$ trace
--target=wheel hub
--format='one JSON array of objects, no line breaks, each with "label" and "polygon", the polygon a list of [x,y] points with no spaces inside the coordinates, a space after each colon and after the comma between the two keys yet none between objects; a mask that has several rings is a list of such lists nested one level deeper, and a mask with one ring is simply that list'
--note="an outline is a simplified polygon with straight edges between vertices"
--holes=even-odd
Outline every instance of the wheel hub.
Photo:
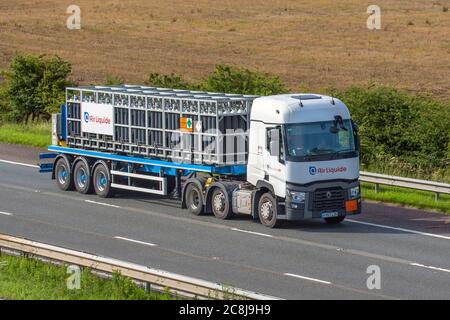
[{"label": "wheel hub", "polygon": [[87,177],[85,172],[84,169],[79,169],[79,171],[77,173],[77,181],[78,185],[82,188],[84,188],[86,184]]},{"label": "wheel hub", "polygon": [[220,212],[224,210],[225,206],[225,197],[223,193],[218,193],[220,194],[215,195],[213,202],[214,208],[218,211]]},{"label": "wheel hub", "polygon": [[100,192],[104,191],[106,186],[107,180],[103,173],[99,173],[96,180],[97,180],[97,187]]},{"label": "wheel hub", "polygon": [[264,220],[269,220],[273,215],[273,211],[272,204],[270,201],[265,201],[261,206],[261,215]]},{"label": "wheel hub", "polygon": [[61,184],[65,184],[67,180],[67,175],[68,177],[67,170],[66,172],[65,168],[61,168],[58,174],[58,179],[60,183]]}]

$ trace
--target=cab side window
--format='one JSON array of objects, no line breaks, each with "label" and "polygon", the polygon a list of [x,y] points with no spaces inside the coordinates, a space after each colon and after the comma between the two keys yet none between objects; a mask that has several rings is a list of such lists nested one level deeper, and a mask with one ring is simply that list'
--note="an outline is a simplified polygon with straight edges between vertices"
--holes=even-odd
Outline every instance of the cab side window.
[{"label": "cab side window", "polygon": [[269,151],[270,149],[271,136],[270,135],[270,130],[274,128],[266,128],[266,150]]},{"label": "cab side window", "polygon": [[279,132],[278,137],[279,135],[279,144],[280,148],[279,153],[279,159],[282,163],[284,160],[284,148],[283,137],[281,127],[268,127],[270,128],[266,128],[266,150],[270,152],[270,146],[272,137],[271,136],[271,130],[277,129]]}]

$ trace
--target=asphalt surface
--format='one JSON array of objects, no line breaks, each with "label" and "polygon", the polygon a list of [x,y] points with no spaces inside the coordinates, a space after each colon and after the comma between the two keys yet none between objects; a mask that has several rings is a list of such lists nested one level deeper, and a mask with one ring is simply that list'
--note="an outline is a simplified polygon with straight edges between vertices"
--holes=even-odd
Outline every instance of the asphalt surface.
[{"label": "asphalt surface", "polygon": [[[321,221],[309,221],[290,224],[282,229],[268,229],[246,217],[241,217],[228,221],[219,220],[211,216],[192,216],[185,210],[181,210],[176,202],[158,197],[132,193],[122,193],[111,199],[102,199],[96,196],[60,191],[48,174],[39,174],[35,167],[0,161],[0,232],[20,237],[136,263],[172,272],[287,299],[450,299],[450,217],[435,213],[364,202],[363,215],[351,217],[340,225],[330,226]],[[0,144],[0,159],[28,164],[35,164],[37,150]],[[367,267],[377,265],[381,272],[381,288],[369,290],[366,284],[368,278]]]}]

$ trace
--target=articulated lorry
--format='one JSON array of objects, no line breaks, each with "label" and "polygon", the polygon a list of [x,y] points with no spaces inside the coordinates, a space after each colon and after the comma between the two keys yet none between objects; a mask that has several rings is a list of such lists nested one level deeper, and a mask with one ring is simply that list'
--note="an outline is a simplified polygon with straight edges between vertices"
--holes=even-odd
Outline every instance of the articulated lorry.
[{"label": "articulated lorry", "polygon": [[47,149],[51,152],[40,154],[40,158],[50,160],[40,166],[40,172],[50,172],[58,187],[63,190],[75,190],[84,194],[94,192],[101,197],[111,197],[117,191],[122,189],[148,193],[179,199],[182,207],[197,215],[210,213],[221,219],[228,219],[237,214],[249,215],[268,227],[275,227],[284,221],[318,218],[332,224],[342,222],[347,215],[361,213],[359,178],[359,139],[358,130],[343,102],[333,97],[314,94],[289,94],[259,97],[251,95],[229,94],[127,85],[71,87],[66,89],[66,103],[61,106],[61,112],[53,115],[52,144]]}]

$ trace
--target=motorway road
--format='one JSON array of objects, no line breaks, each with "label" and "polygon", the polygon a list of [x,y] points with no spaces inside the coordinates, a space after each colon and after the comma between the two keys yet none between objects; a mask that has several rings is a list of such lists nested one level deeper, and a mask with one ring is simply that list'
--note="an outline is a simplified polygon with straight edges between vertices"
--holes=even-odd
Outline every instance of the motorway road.
[{"label": "motorway road", "polygon": [[[48,174],[39,174],[35,167],[22,165],[14,162],[34,164],[36,150],[0,144],[0,158],[13,162],[0,161],[0,232],[20,237],[136,263],[172,272],[287,299],[450,299],[450,217],[434,213],[364,202],[363,214],[335,226],[329,226],[320,220],[291,224],[281,229],[268,229],[246,217],[223,222],[211,216],[196,217],[179,208],[176,202],[142,194],[124,193],[110,199],[102,199],[94,195],[81,195],[75,192],[64,192],[59,190]],[[368,289],[366,283],[368,277],[367,268],[372,265],[379,266],[381,273],[381,289]]]}]

